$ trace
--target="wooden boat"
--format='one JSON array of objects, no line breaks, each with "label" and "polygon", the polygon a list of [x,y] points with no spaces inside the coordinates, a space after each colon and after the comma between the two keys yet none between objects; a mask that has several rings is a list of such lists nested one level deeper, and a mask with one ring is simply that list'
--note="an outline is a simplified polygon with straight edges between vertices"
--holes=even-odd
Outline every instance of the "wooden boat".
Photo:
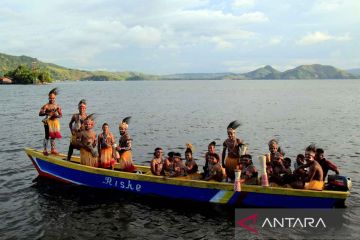
[{"label": "wooden boat", "polygon": [[79,157],[73,157],[71,161],[62,160],[66,157],[64,154],[44,156],[42,152],[34,149],[26,148],[25,150],[38,172],[40,176],[52,178],[63,182],[95,188],[112,189],[134,192],[139,194],[154,195],[177,199],[182,199],[219,204],[231,205],[236,207],[241,206],[286,208],[331,208],[339,206],[344,206],[345,201],[350,194],[350,191],[330,191],[326,190],[320,191],[274,187],[266,187],[250,185],[241,185],[241,192],[236,192],[232,183],[218,182],[209,182],[199,180],[198,174],[186,177],[168,178],[161,176],[153,176],[148,166],[136,166],[138,173],[130,173],[114,170],[98,168],[81,165]]}]

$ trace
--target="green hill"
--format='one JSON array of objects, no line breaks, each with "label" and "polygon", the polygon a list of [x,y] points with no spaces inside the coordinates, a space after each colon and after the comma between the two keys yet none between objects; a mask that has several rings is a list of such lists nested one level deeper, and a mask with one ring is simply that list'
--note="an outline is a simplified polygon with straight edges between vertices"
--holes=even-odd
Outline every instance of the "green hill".
[{"label": "green hill", "polygon": [[280,77],[281,73],[281,72],[268,65],[262,68],[259,68],[253,71],[243,74],[246,78],[251,79],[277,79]]},{"label": "green hill", "polygon": [[353,75],[343,70],[338,69],[332,66],[316,64],[312,64],[314,65],[302,65],[293,69],[289,70],[286,71],[281,74],[281,79],[353,79],[357,78]]},{"label": "green hill", "polygon": [[160,79],[157,76],[134,72],[124,71],[126,72],[118,72],[96,71],[89,71],[67,68],[54,64],[50,63],[46,63],[38,60],[38,59],[26,56],[13,56],[5,54],[0,53],[0,75],[3,75],[7,72],[16,68],[20,65],[24,65],[33,68],[33,67],[38,69],[47,70],[55,81],[74,80],[93,80],[97,81],[118,80],[127,80]]}]

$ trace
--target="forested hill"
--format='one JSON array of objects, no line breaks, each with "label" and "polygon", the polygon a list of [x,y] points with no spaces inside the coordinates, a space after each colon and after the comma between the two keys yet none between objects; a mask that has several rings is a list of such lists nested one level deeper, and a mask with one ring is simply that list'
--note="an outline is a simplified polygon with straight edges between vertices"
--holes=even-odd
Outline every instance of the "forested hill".
[{"label": "forested hill", "polygon": [[0,76],[5,75],[8,71],[12,71],[20,65],[24,65],[32,69],[40,69],[49,73],[52,79],[57,81],[72,80],[92,80],[96,81],[119,80],[179,80],[226,79],[242,80],[245,79],[360,79],[360,76],[331,66],[318,64],[308,65],[302,65],[292,69],[283,72],[279,71],[268,65],[246,73],[233,73],[229,72],[221,73],[185,73],[166,75],[152,75],[136,72],[126,71],[120,72],[98,71],[89,71],[67,68],[55,64],[42,62],[35,58],[24,56],[13,56],[0,53]]}]

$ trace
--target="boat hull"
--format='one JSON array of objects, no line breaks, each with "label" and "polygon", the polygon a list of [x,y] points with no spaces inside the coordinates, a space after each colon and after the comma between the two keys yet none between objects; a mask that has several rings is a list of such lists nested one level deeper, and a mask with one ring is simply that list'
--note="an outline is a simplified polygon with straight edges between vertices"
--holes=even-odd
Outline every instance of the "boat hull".
[{"label": "boat hull", "polygon": [[25,149],[37,170],[40,176],[52,178],[63,182],[95,188],[110,189],[132,192],[139,194],[160,196],[169,198],[182,199],[219,204],[231,205],[236,207],[241,206],[264,207],[295,208],[331,208],[343,204],[349,194],[348,192],[316,191],[302,190],[279,188],[267,188],[259,186],[248,186],[242,185],[242,192],[233,192],[233,184],[225,183],[207,182],[187,179],[167,178],[144,174],[129,173],[85,166],[76,163],[63,160],[59,157],[45,156],[39,152],[31,149]]}]

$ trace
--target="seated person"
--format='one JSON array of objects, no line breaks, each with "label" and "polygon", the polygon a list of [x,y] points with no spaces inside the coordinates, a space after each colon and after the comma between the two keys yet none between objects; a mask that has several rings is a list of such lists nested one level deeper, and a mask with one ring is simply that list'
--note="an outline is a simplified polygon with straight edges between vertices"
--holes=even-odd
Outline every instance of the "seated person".
[{"label": "seated person", "polygon": [[240,157],[241,164],[239,167],[240,170],[241,168],[241,183],[243,183],[249,185],[257,185],[258,183],[258,174],[257,170],[253,164],[252,160],[252,156],[248,154],[245,154]]},{"label": "seated person", "polygon": [[206,152],[205,157],[205,166],[202,168],[204,169],[203,178],[206,178],[209,174],[210,167],[208,166],[214,162],[214,159],[218,162],[220,163],[220,156],[217,154],[215,149],[216,143],[217,142],[213,141],[208,145],[208,152]]},{"label": "seated person", "polygon": [[303,165],[307,163],[305,163],[305,158],[303,154],[298,154],[296,158],[296,162],[294,164],[294,170]]},{"label": "seated person", "polygon": [[154,153],[154,157],[151,161],[150,163],[151,171],[153,175],[158,175],[156,176],[162,175],[163,171],[163,163],[164,165],[163,156],[163,152],[162,148],[158,147],[159,148],[155,148]]},{"label": "seated person", "polygon": [[290,174],[292,173],[291,166],[291,159],[287,157],[285,157],[284,160],[284,166],[286,170],[287,173]]},{"label": "seated person", "polygon": [[226,175],[225,172],[225,170],[220,163],[220,161],[216,158],[210,158],[209,161],[208,166],[208,170],[207,174],[204,179],[206,181],[214,180],[220,182],[222,182]]},{"label": "seated person", "polygon": [[337,174],[339,174],[339,171],[336,165],[330,161],[325,158],[324,155],[324,150],[320,148],[317,148],[316,151],[315,160],[319,163],[322,168],[323,172],[323,180],[325,181],[327,175],[329,170],[331,170],[335,172]]},{"label": "seated person", "polygon": [[189,174],[196,173],[198,170],[198,166],[195,161],[192,154],[193,154],[192,150],[192,146],[191,144],[187,144],[187,147],[185,153],[185,164],[187,172],[187,174]]},{"label": "seated person", "polygon": [[187,174],[187,169],[185,165],[183,163],[181,158],[181,154],[177,152],[175,154],[174,152],[173,161],[172,168],[171,168],[169,176],[171,177],[186,176]]},{"label": "seated person", "polygon": [[315,160],[316,150],[315,144],[311,144],[306,148],[305,153],[305,159],[309,168],[307,175],[305,179],[305,184],[304,189],[315,190],[323,190],[324,185],[323,176],[323,172],[322,168],[319,163]]},{"label": "seated person", "polygon": [[269,182],[275,183],[279,185],[283,185],[286,184],[284,176],[287,175],[291,174],[291,170],[287,169],[285,168],[283,160],[284,162],[283,155],[279,152],[277,152],[274,156],[274,158],[271,164],[272,173],[269,175]]},{"label": "seated person", "polygon": [[167,154],[168,156],[165,160],[163,166],[163,170],[165,175],[169,175],[169,173],[171,170],[173,166],[172,166],[173,164],[174,152],[172,151]]}]

